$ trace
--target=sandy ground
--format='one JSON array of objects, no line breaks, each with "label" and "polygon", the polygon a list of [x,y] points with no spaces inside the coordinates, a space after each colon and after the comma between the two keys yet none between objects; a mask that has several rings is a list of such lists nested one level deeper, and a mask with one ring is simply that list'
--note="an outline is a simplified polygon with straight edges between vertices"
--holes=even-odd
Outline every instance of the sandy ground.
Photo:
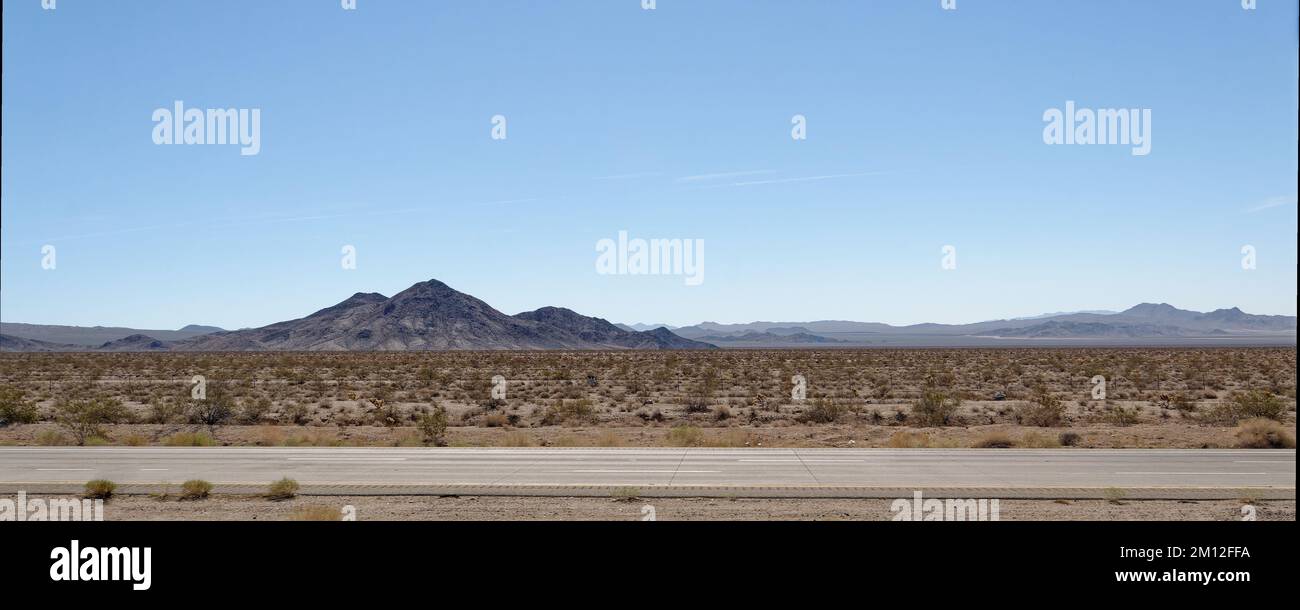
[{"label": "sandy ground", "polygon": [[[891,500],[867,499],[565,498],[485,496],[438,497],[434,496],[303,496],[277,503],[258,496],[213,496],[205,500],[185,501],[155,496],[116,496],[105,504],[105,520],[338,520],[347,506],[353,507],[356,520],[435,520],[470,521],[523,520],[641,520],[646,506],[651,506],[656,520],[892,520]],[[1101,500],[1072,501],[1030,500],[1000,500],[999,509],[1000,520],[1083,520],[1106,521],[1131,520],[1242,520],[1242,502],[1235,500],[1211,501],[1127,501],[1117,504]],[[1255,501],[1257,520],[1296,520],[1296,502],[1290,501]]]},{"label": "sandy ground", "polygon": [[[1107,424],[1074,425],[1069,427],[1043,428],[1004,424],[972,426],[924,427],[852,424],[795,425],[778,427],[741,425],[692,427],[699,434],[674,436],[671,424],[654,424],[632,427],[612,427],[607,425],[523,427],[451,427],[446,435],[450,446],[617,446],[640,447],[664,446],[765,447],[878,447],[899,446],[970,447],[993,435],[1004,435],[1021,447],[1050,447],[1058,445],[1062,432],[1078,434],[1076,446],[1088,448],[1227,448],[1237,446],[1236,428],[1202,425],[1176,420],[1168,422],[1118,426]],[[231,446],[421,446],[420,434],[414,427],[256,425],[219,427],[212,436],[213,444]],[[206,428],[190,425],[152,424],[125,424],[104,427],[107,445],[166,445],[195,432],[206,436]],[[65,431],[53,423],[12,425],[0,429],[0,445],[72,444]],[[909,435],[915,444],[898,445],[896,435]],[[1296,430],[1294,420],[1283,427],[1294,437]]]}]

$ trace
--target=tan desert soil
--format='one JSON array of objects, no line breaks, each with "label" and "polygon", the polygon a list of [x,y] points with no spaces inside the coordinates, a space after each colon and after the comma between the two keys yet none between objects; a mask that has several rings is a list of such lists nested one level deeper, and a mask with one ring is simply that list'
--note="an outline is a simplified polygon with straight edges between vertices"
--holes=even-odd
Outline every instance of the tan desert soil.
[{"label": "tan desert soil", "polygon": [[[811,520],[828,521],[892,519],[891,500],[869,499],[766,499],[666,498],[642,499],[473,496],[449,497],[423,496],[302,496],[278,503],[256,496],[213,496],[205,500],[187,501],[135,495],[114,497],[105,504],[105,520],[293,520],[337,518],[345,505],[355,507],[356,520],[498,521],[503,520],[641,520],[644,506],[653,506],[656,520]],[[1000,520],[1083,520],[1106,521],[1129,520],[1203,520],[1232,521],[1242,519],[1242,501],[1125,501],[1120,505],[1102,501],[1000,500]],[[1255,502],[1257,520],[1296,520],[1295,500]]]}]

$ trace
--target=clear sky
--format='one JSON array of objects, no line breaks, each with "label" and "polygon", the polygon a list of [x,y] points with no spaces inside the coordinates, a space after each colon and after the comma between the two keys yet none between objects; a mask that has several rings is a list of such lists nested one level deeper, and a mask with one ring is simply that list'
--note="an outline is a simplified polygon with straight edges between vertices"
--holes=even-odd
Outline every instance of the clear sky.
[{"label": "clear sky", "polygon": [[[1250,313],[1296,314],[1297,2],[1258,0],[1257,10],[1242,10],[1239,1],[957,0],[957,10],[942,10],[939,0],[849,1],[661,0],[649,11],[638,0],[472,1],[358,0],[354,11],[334,0],[129,1],[59,0],[52,11],[36,0],[4,3],[0,320],[8,322],[174,328],[193,322],[235,328],[300,317],[360,291],[390,294],[433,277],[511,314],[553,304],[622,323],[842,319],[896,323],[965,322],[1067,310],[1121,309],[1146,300],[1201,310],[1238,306]],[[633,237],[700,239],[705,243],[704,282],[690,287],[679,276],[597,275],[595,243],[624,229]],[[260,109],[260,153],[242,157],[238,147],[155,145],[153,113],[177,100],[189,107]],[[1069,101],[1082,108],[1150,108],[1151,151],[1138,157],[1126,145],[1046,145],[1043,113]],[[792,116],[806,116],[807,140],[792,139]],[[491,139],[493,115],[506,116],[506,140]],[[957,248],[957,269],[940,268],[945,244]],[[356,269],[340,265],[342,246],[356,246]],[[1256,248],[1256,269],[1242,270],[1244,245]],[[42,269],[44,245],[56,247],[56,268]]]}]

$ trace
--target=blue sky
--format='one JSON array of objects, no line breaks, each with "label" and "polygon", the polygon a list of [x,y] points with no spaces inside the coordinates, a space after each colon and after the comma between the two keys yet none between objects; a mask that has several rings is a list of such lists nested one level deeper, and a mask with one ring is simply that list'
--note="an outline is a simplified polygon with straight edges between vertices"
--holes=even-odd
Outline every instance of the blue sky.
[{"label": "blue sky", "polygon": [[[510,314],[554,304],[623,323],[843,319],[896,323],[973,321],[1065,310],[1120,309],[1148,300],[1199,310],[1238,306],[1251,313],[1296,314],[1297,10],[1295,1],[1262,0],[1249,12],[1235,0],[1184,2],[958,0],[956,11],[943,11],[938,0],[809,2],[665,0],[645,11],[638,0],[432,2],[361,0],[352,12],[332,0],[198,2],[58,0],[55,11],[30,0],[4,3],[2,214],[0,218],[0,319],[9,322],[173,328],[192,322],[238,328],[298,317],[362,291],[390,294],[435,277]],[[178,100],[197,108],[257,108],[261,111],[260,154],[242,157],[237,147],[154,145],[152,113]],[[597,275],[595,243],[622,230],[636,237],[705,240],[705,282],[688,287],[679,276]],[[1042,113],[1069,100],[1084,108],[1151,108],[1152,152],[1134,157],[1127,145],[1047,146]],[[508,139],[491,139],[491,116],[506,116]],[[941,270],[941,247],[957,247],[957,269]],[[789,137],[795,114],[807,117],[807,140]],[[340,248],[357,247],[357,269],[342,270]],[[1257,269],[1241,269],[1242,245],[1256,247]],[[57,268],[41,269],[41,247],[57,248]]]}]

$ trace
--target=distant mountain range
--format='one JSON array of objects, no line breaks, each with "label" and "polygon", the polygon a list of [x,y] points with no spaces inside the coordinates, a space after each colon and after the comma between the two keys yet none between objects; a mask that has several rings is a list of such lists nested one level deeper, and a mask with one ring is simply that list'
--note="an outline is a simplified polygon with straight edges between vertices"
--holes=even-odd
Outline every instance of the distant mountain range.
[{"label": "distant mountain range", "polygon": [[[416,284],[390,298],[376,293],[358,293],[341,302],[299,319],[281,322],[258,328],[229,331],[220,330],[180,337],[162,339],[142,330],[116,329],[127,333],[94,345],[95,340],[107,337],[98,327],[86,336],[70,340],[76,333],[66,330],[37,337],[27,332],[31,325],[12,325],[17,332],[0,334],[0,351],[338,351],[386,351],[480,349],[486,350],[593,349],[712,349],[713,345],[680,337],[667,330],[627,331],[599,318],[583,316],[565,308],[547,307],[510,316],[469,295],[457,291],[434,279]],[[48,339],[53,336],[62,337],[62,342]]]},{"label": "distant mountain range", "polygon": [[116,341],[135,334],[145,335],[163,341],[177,341],[224,330],[214,326],[188,325],[178,330],[146,330],[117,327],[88,327],[15,323],[3,322],[0,326],[0,335],[49,343],[78,345],[92,347],[98,347],[107,342]]},{"label": "distant mountain range", "polygon": [[1296,316],[1246,314],[1237,308],[1221,309],[1206,313],[1179,309],[1168,304],[1143,303],[1120,312],[1097,311],[1066,313],[953,325],[929,323],[901,326],[878,323],[828,320],[807,322],[757,322],[742,324],[721,324],[710,322],[676,328],[672,331],[680,336],[726,346],[782,347],[813,344],[811,337],[833,340],[837,346],[965,346],[1053,344],[1068,345],[1142,344],[1296,344]]},{"label": "distant mountain range", "polygon": [[135,351],[406,350],[683,349],[809,347],[887,347],[1039,345],[1296,345],[1296,316],[1246,314],[1236,307],[1203,313],[1179,309],[1168,304],[1143,303],[1120,312],[1077,312],[954,325],[927,323],[903,326],[853,321],[772,322],[722,324],[710,322],[675,328],[615,324],[559,307],[547,307],[511,316],[434,279],[416,284],[390,298],[376,293],[360,293],[305,317],[257,328],[226,331],[215,327],[190,325],[175,331],[137,330],[128,328],[56,326],[7,323],[0,325],[0,351]]}]

